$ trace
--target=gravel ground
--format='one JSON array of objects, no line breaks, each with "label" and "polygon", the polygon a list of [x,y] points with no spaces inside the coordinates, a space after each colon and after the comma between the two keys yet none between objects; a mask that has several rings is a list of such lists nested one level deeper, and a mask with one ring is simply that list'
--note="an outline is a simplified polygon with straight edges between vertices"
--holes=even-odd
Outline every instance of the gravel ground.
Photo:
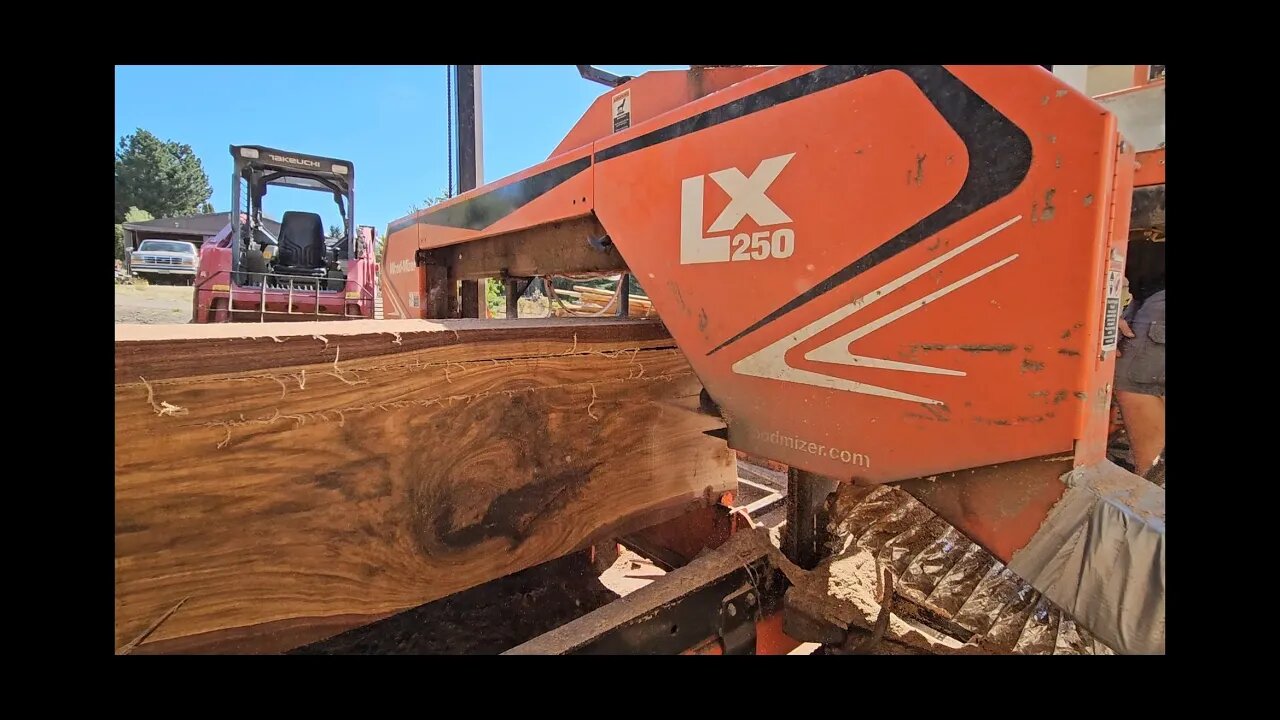
[{"label": "gravel ground", "polygon": [[191,321],[193,288],[184,286],[144,285],[115,285],[115,323],[164,324],[185,324]]}]

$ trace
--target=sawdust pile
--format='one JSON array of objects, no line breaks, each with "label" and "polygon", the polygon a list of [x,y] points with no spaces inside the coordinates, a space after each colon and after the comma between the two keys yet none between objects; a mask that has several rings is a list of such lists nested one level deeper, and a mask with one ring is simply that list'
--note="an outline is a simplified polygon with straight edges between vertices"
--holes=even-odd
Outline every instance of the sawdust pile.
[{"label": "sawdust pile", "polygon": [[809,614],[845,628],[875,629],[880,614],[886,576],[893,583],[892,612],[882,630],[885,640],[932,654],[1115,654],[1024,581],[901,489],[887,486],[863,487],[844,485],[828,500],[831,555],[812,571],[801,570],[774,549],[771,558],[793,584],[788,600]]}]

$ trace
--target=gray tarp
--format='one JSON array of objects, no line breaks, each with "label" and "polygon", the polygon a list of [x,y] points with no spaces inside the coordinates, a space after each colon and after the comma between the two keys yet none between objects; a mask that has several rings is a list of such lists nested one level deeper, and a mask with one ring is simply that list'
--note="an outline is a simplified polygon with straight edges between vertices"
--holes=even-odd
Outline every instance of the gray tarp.
[{"label": "gray tarp", "polygon": [[1070,488],[1029,544],[1014,556],[1008,566],[1120,654],[1163,654],[1165,650],[1165,612],[1164,489],[1107,461],[1097,465],[1075,469],[1063,478]]}]

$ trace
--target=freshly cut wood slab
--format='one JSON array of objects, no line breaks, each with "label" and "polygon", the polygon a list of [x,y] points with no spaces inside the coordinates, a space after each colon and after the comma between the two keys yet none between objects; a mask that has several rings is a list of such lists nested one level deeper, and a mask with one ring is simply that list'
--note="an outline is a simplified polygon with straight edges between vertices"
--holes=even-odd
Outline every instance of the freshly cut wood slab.
[{"label": "freshly cut wood slab", "polygon": [[693,411],[701,385],[660,324],[632,320],[403,321],[116,327],[116,640],[123,647],[182,602],[133,652],[276,652],[304,644],[552,559],[603,537],[616,536],[713,500],[736,485],[733,455],[721,441],[702,434],[720,422]]}]

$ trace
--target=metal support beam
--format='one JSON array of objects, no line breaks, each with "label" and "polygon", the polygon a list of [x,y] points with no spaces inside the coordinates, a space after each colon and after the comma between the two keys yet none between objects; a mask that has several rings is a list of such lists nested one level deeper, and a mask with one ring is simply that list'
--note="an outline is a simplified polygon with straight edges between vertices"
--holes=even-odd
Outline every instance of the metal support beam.
[{"label": "metal support beam", "polygon": [[[514,319],[518,318],[518,301],[521,293],[520,288],[521,283],[515,279],[507,279],[505,283],[506,317],[510,319]],[[527,281],[525,285],[527,288]]]},{"label": "metal support beam", "polygon": [[739,532],[715,550],[703,554],[659,580],[556,629],[503,653],[509,655],[680,654],[714,639],[725,653],[753,653],[755,622],[780,610],[786,580],[772,566],[763,540],[751,532]]},{"label": "metal support beam", "polygon": [[[459,182],[459,194],[467,192],[483,184],[483,149],[482,132],[481,77],[479,65],[455,65],[456,85],[454,102],[457,120],[457,127],[455,140]],[[486,308],[486,282],[478,280],[461,280],[460,318],[478,318],[483,316]]]},{"label": "metal support beam", "polygon": [[803,569],[812,569],[822,557],[821,550],[826,522],[824,506],[826,497],[836,488],[837,481],[790,467],[788,471],[786,501],[786,523],[781,542],[781,549],[785,556]]},{"label": "metal support beam", "polygon": [[454,102],[457,121],[457,126],[455,142],[459,181],[459,194],[472,190],[483,184],[483,158],[481,80],[480,65],[455,65],[456,85]]},{"label": "metal support beam", "polygon": [[617,312],[617,317],[622,318],[629,317],[629,298],[630,274],[624,272],[620,277],[619,282],[620,284],[618,289],[619,301]]},{"label": "metal support beam", "polygon": [[427,251],[417,251],[417,261],[424,271],[422,308],[420,317],[431,319],[442,319],[451,317],[452,311],[451,299],[456,293],[457,283],[449,280],[449,268],[445,265],[438,263],[435,255]]},{"label": "metal support beam", "polygon": [[582,78],[599,83],[608,87],[616,87],[632,79],[630,76],[620,76],[590,65],[576,65],[577,68]]},{"label": "metal support beam", "polygon": [[483,316],[486,305],[486,293],[485,289],[486,281],[478,280],[464,280],[460,282],[461,302],[460,318],[479,318]]}]

